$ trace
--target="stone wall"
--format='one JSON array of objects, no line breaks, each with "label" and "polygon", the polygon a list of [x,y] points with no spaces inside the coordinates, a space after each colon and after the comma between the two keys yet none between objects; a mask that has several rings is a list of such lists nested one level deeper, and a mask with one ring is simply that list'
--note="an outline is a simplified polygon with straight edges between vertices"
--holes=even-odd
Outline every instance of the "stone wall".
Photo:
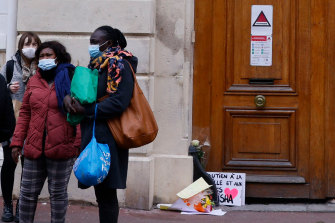
[{"label": "stone wall", "polygon": [[[1,51],[5,50],[6,46],[6,38],[7,26],[8,8],[7,0],[0,0],[0,54],[1,52]],[[0,66],[1,66],[3,61],[0,61]]]},{"label": "stone wall", "polygon": [[5,55],[6,41],[7,23],[8,12],[7,11],[8,7],[7,0],[0,0],[0,70],[1,68],[5,62],[6,58]]},{"label": "stone wall", "polygon": [[[88,53],[89,37],[92,31],[102,25],[110,25],[119,29],[125,34],[128,41],[127,49],[139,58],[139,65],[137,73],[138,81],[150,103],[155,114],[159,128],[159,134],[153,143],[130,151],[127,187],[125,191],[119,191],[119,201],[130,208],[150,209],[154,203],[170,203],[176,200],[176,193],[192,182],[192,158],[188,156],[188,146],[191,127],[191,88],[193,52],[193,46],[191,42],[191,36],[193,28],[193,0],[73,0],[65,1],[43,0],[19,0],[18,11],[18,31],[21,33],[25,31],[34,31],[38,33],[43,41],[56,39],[64,44],[72,56],[74,65],[87,66],[89,58]],[[69,186],[69,193],[70,199],[95,202],[93,189],[83,190],[78,189],[76,179],[72,175]],[[44,189],[41,197],[48,197],[46,189]],[[18,185],[16,185],[16,194],[18,191]]]}]

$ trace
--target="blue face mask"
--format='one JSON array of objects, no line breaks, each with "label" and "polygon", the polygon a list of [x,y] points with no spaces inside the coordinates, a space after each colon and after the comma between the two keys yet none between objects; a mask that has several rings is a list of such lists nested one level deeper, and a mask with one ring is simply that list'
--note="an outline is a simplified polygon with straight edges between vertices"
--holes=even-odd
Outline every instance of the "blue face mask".
[{"label": "blue face mask", "polygon": [[96,58],[102,55],[102,53],[99,49],[99,45],[90,45],[89,47],[89,51],[90,57],[95,58]]},{"label": "blue face mask", "polygon": [[50,70],[57,66],[57,64],[55,62],[56,59],[41,59],[40,61],[39,59],[38,67],[44,71]]},{"label": "blue face mask", "polygon": [[106,41],[106,42],[100,45],[96,44],[92,45],[90,45],[88,50],[89,50],[90,57],[95,58],[96,58],[102,55],[102,52],[100,51],[100,47],[106,44],[109,41]]}]

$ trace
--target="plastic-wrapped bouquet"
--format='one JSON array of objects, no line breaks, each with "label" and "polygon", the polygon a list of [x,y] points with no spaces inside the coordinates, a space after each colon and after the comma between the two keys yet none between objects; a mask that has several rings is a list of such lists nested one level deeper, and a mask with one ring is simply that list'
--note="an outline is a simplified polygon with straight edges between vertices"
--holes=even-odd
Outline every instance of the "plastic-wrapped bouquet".
[{"label": "plastic-wrapped bouquet", "polygon": [[214,203],[212,200],[212,190],[208,189],[206,190],[201,192],[187,199],[183,199],[187,206],[192,207],[197,211],[202,212],[208,213],[212,211],[213,209]]},{"label": "plastic-wrapped bouquet", "polygon": [[210,189],[211,185],[208,185],[203,178],[199,178],[198,180],[194,182],[184,189],[176,195],[180,198],[172,204],[158,204],[157,207],[163,210],[175,210],[182,211],[182,214],[199,214],[212,215],[221,216],[225,214],[221,209],[216,209],[218,210],[213,209],[214,203],[212,200],[212,190]]}]

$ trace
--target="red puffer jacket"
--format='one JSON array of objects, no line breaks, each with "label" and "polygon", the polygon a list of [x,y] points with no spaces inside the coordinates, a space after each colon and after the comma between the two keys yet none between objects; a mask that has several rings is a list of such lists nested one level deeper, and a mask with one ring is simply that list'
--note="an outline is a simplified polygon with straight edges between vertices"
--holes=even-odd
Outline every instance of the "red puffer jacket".
[{"label": "red puffer jacket", "polygon": [[55,88],[54,84],[50,87],[46,81],[41,76],[38,72],[29,80],[24,96],[18,120],[10,147],[24,147],[24,156],[31,159],[35,159],[41,156],[42,154],[43,133],[46,132],[44,153],[47,158],[54,159],[66,159],[77,156],[80,145],[81,134],[79,126],[75,127],[71,126],[66,120],[66,116],[59,111]]}]

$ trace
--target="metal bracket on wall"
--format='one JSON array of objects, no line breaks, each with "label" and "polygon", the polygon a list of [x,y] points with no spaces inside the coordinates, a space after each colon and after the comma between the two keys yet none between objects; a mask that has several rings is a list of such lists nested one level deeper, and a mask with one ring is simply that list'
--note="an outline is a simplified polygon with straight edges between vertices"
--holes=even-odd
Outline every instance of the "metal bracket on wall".
[{"label": "metal bracket on wall", "polygon": [[195,36],[196,38],[195,34],[196,36],[194,29],[191,34],[191,42],[194,43],[195,43],[196,39]]}]

